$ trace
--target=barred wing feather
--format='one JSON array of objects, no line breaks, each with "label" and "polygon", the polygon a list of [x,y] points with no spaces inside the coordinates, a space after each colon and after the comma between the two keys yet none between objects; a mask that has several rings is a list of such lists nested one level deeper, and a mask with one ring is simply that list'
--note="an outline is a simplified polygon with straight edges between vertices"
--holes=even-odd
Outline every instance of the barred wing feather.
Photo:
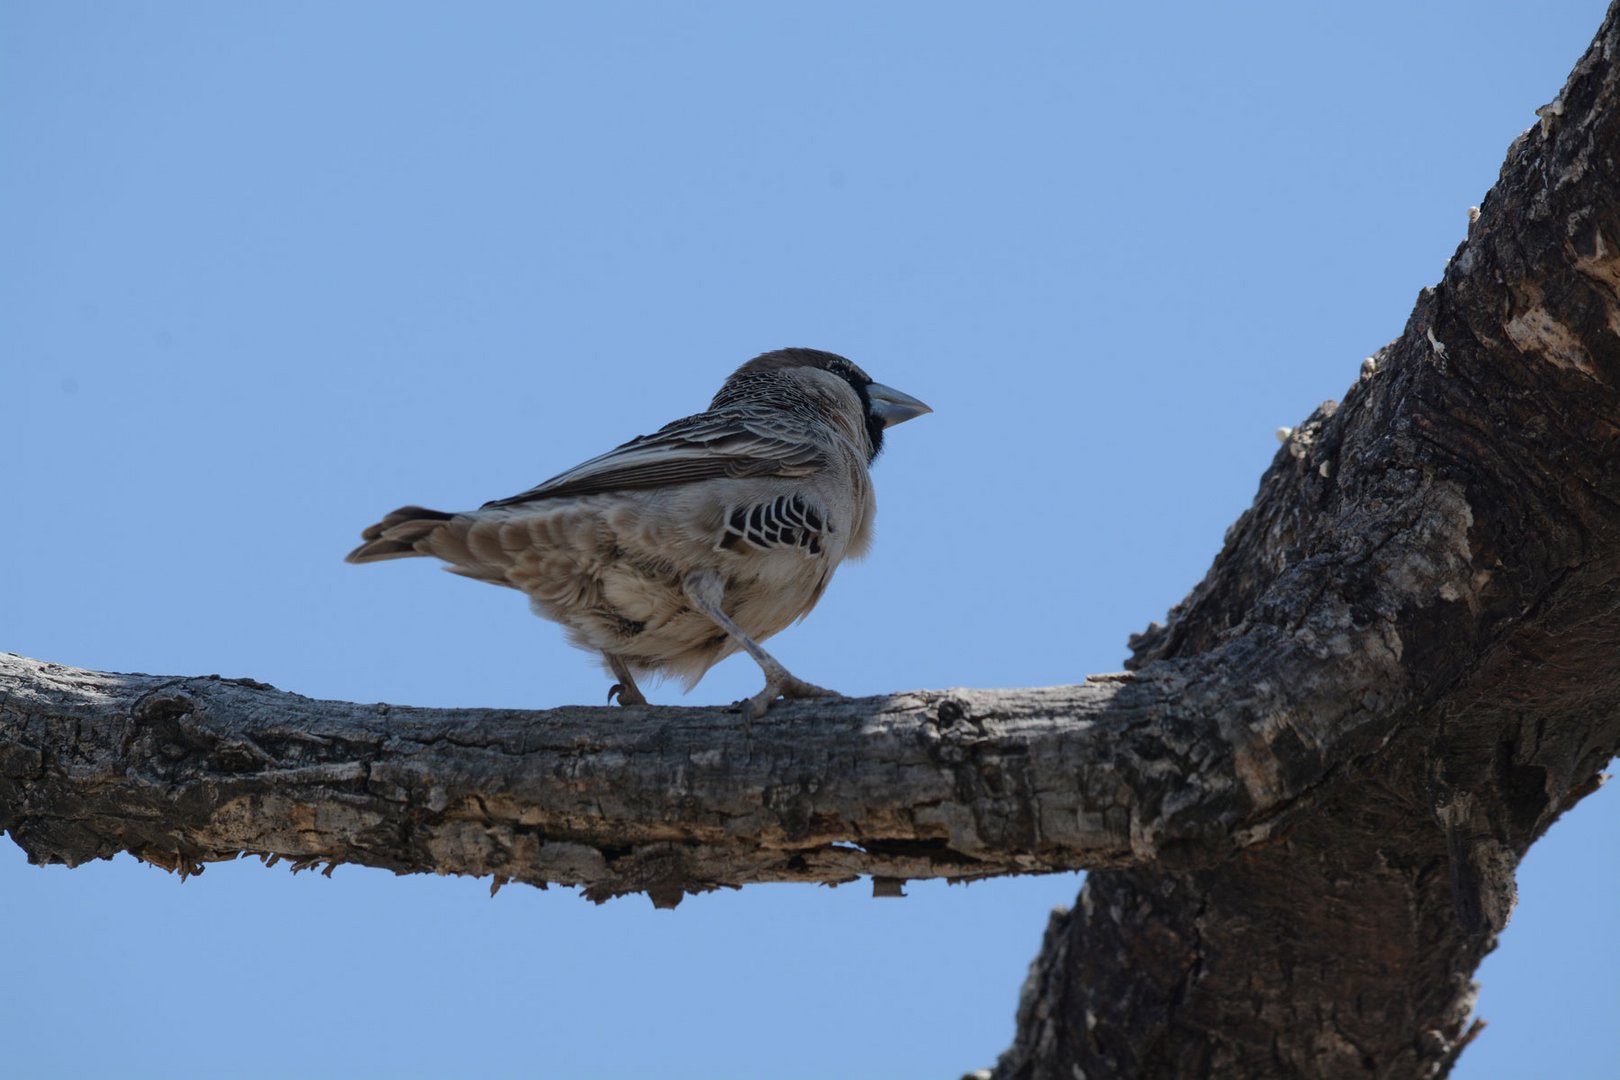
[{"label": "barred wing feather", "polygon": [[553,498],[682,484],[723,477],[789,477],[810,475],[825,466],[826,458],[812,441],[787,437],[787,433],[744,418],[700,415],[673,422],[655,433],[637,438],[517,495],[485,503],[483,509],[511,506]]}]

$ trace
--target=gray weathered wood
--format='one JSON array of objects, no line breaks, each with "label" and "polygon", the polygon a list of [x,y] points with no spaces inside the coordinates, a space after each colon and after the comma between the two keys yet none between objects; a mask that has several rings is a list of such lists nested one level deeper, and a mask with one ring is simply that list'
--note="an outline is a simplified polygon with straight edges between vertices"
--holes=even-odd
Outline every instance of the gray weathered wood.
[{"label": "gray weathered wood", "polygon": [[1025,690],[922,692],[872,699],[784,705],[746,728],[733,711],[679,708],[569,708],[538,712],[421,709],[315,701],[246,680],[106,674],[0,654],[0,823],[35,861],[75,864],[121,851],[187,872],[246,852],[310,863],[356,862],[393,869],[492,875],[518,881],[580,885],[595,899],[642,889],[666,905],[686,892],[765,881],[847,881],[862,873],[890,879],[954,878],[1124,865],[1161,858],[1208,859],[1265,834],[1288,804],[1319,779],[1326,746],[1285,764],[1271,745],[1279,732],[1316,730],[1326,740],[1376,741],[1380,715],[1366,701],[1393,702],[1391,651],[1363,640],[1388,633],[1382,626],[1306,637],[1263,632],[1205,656],[1072,686]]}]

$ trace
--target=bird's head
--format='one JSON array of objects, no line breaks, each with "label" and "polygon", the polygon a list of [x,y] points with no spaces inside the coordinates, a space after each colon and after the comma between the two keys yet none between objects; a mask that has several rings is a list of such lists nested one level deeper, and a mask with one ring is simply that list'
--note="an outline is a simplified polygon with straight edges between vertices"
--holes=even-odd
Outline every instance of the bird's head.
[{"label": "bird's head", "polygon": [[711,407],[718,408],[744,402],[776,402],[787,408],[806,403],[836,420],[858,408],[859,426],[865,430],[869,462],[882,450],[884,429],[934,410],[918,399],[874,380],[850,360],[829,352],[805,348],[786,348],[765,353],[743,364],[722,386]]}]

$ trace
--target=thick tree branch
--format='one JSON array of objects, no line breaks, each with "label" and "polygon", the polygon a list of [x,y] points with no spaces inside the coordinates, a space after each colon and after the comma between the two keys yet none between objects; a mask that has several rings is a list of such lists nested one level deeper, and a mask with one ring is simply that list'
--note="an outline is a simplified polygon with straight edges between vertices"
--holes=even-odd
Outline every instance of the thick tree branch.
[{"label": "thick tree branch", "polygon": [[1598,771],[1620,745],[1620,283],[1620,21],[1615,7],[1542,122],[1520,137],[1439,287],[1424,292],[1401,338],[1380,353],[1340,407],[1322,410],[1294,434],[1205,580],[1162,626],[1134,641],[1142,671],[1214,651],[1258,625],[1297,626],[1297,605],[1331,606],[1335,594],[1358,626],[1383,586],[1378,553],[1391,536],[1423,547],[1399,510],[1405,490],[1444,490],[1454,498],[1456,533],[1433,533],[1435,558],[1455,567],[1427,598],[1414,589],[1391,625],[1408,695],[1387,714],[1389,741],[1374,754],[1342,757],[1284,829],[1219,863],[1181,869],[1139,867],[1090,874],[1076,909],[1055,916],[1022,997],[1018,1038],[995,1070],[999,1078],[1255,1076],[1406,1077],[1443,1074],[1468,1040],[1474,969],[1509,918],[1518,859],[1555,818],[1596,786]]},{"label": "thick tree branch", "polygon": [[[1039,690],[959,691],[780,707],[747,729],[734,713],[696,709],[429,710],[314,701],[248,681],[102,674],[0,654],[0,823],[35,861],[75,864],[122,850],[186,871],[248,851],[291,859],[583,885],[594,898],[643,889],[666,905],[687,892],[759,881],[846,881],[865,873],[881,878],[956,878],[1128,864],[1151,859],[1207,860],[1265,833],[1340,753],[1375,746],[1391,690],[1393,659],[1383,624],[1358,631],[1342,626],[1303,639],[1266,629],[1207,656],[1074,686]],[[1268,717],[1322,744],[1291,743],[1286,761],[1236,717]],[[1446,529],[1444,498],[1427,511]],[[1410,557],[1393,543],[1388,558]]]}]

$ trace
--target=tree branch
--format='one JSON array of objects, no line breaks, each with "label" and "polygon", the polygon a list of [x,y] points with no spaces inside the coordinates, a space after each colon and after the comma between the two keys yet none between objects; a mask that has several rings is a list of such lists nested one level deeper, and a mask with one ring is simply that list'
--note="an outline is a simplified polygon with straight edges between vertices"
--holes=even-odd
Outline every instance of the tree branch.
[{"label": "tree branch", "polygon": [[[0,654],[0,823],[36,862],[79,863],[121,851],[186,872],[247,852],[311,863],[356,862],[406,872],[448,872],[584,886],[593,899],[642,890],[664,905],[689,892],[761,881],[951,878],[1212,858],[1265,832],[1322,774],[1339,742],[1372,744],[1383,712],[1366,701],[1394,699],[1385,626],[1299,638],[1264,629],[1205,657],[1053,689],[937,692],[779,707],[749,729],[732,712],[674,708],[569,708],[540,712],[420,709],[315,701],[245,680],[104,674]],[[1270,742],[1232,717],[1268,717],[1328,742],[1310,747],[1291,741],[1284,761]]]},{"label": "tree branch", "polygon": [[[1290,438],[1208,576],[1169,620],[1133,641],[1142,671],[1214,651],[1258,625],[1297,626],[1292,610],[1305,598],[1319,609],[1337,595],[1353,625],[1370,618],[1368,601],[1389,584],[1379,553],[1390,538],[1445,564],[1431,593],[1412,588],[1390,627],[1405,687],[1377,728],[1389,738],[1374,754],[1339,755],[1284,828],[1220,862],[1182,869],[1144,866],[1090,874],[1075,909],[1055,916],[1022,995],[1017,1038],[994,1072],[1000,1080],[1132,1076],[1414,1077],[1444,1074],[1472,1036],[1473,971],[1509,918],[1518,859],[1558,815],[1596,787],[1599,771],[1620,746],[1620,227],[1620,4],[1541,121],[1519,139],[1439,287],[1424,291],[1401,338],[1375,356],[1341,407],[1323,409]],[[1446,491],[1454,531],[1402,518],[1403,491]]]}]

